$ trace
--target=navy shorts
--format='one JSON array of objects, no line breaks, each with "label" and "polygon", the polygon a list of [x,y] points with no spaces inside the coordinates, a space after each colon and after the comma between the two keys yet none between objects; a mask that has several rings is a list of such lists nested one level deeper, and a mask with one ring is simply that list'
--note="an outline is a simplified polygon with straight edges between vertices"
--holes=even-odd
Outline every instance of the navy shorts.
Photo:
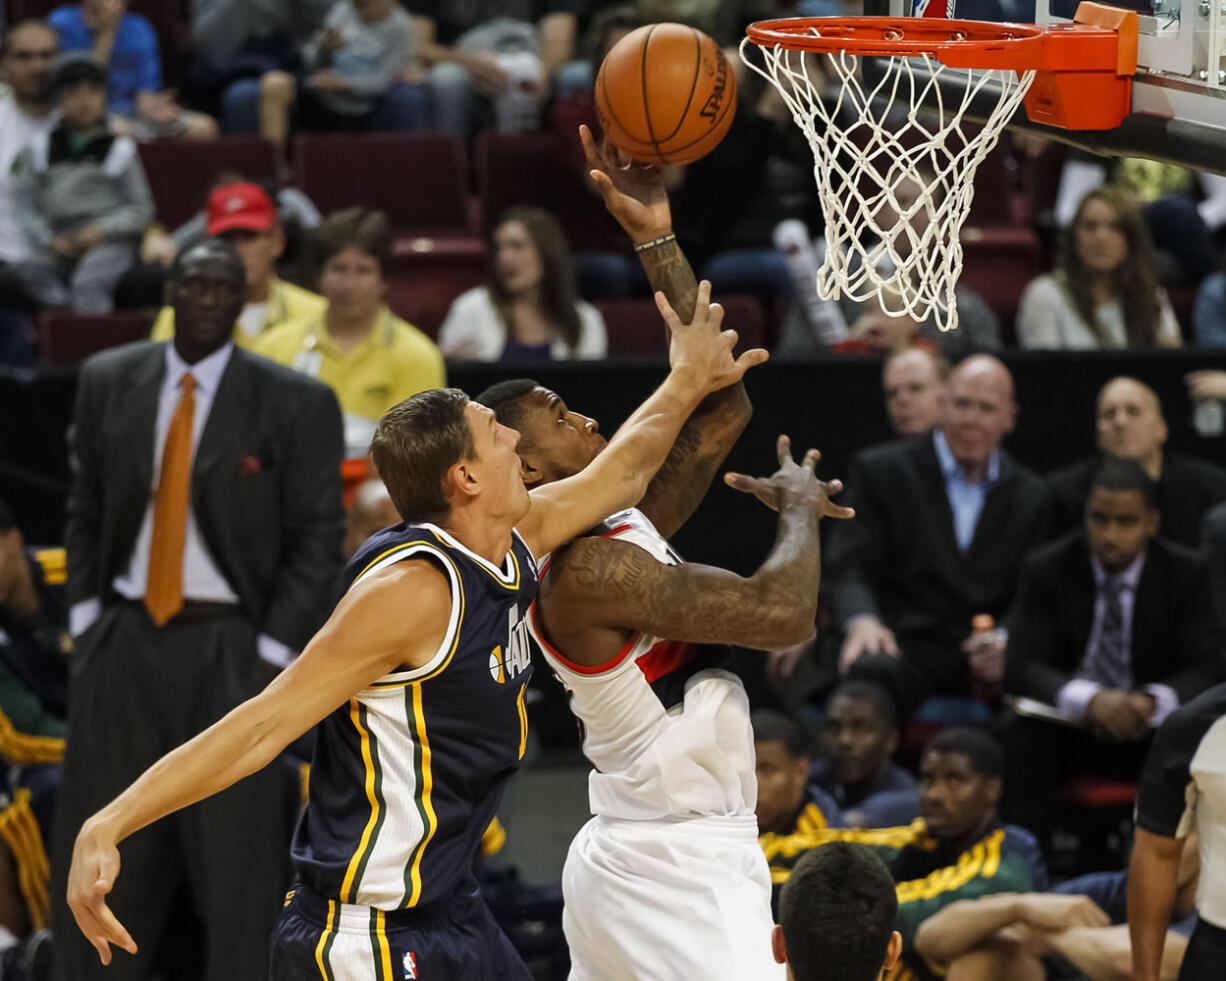
[{"label": "navy shorts", "polygon": [[492,916],[474,883],[467,883],[449,899],[428,910],[383,910],[325,899],[301,884],[291,891],[272,937],[270,981],[463,981],[531,981],[532,976]]}]

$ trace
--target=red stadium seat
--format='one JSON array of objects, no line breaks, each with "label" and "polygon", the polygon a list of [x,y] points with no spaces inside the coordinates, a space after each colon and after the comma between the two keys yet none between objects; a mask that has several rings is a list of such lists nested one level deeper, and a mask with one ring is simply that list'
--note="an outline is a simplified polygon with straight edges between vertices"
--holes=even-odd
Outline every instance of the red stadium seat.
[{"label": "red stadium seat", "polygon": [[456,138],[445,134],[303,134],[298,135],[295,146],[296,183],[324,214],[357,204],[385,209],[396,234],[436,235],[442,233],[471,234],[468,200],[467,167],[463,144]]},{"label": "red stadium seat", "polygon": [[996,226],[992,227],[964,227],[961,238],[964,255],[964,267],[959,281],[961,285],[978,293],[995,312],[1001,323],[1002,339],[1009,348],[1016,342],[1014,323],[1020,296],[1025,287],[1039,272],[1041,249],[1037,234],[1029,228]]},{"label": "red stadium seat", "polygon": [[571,159],[571,154],[555,133],[506,133],[484,132],[478,135],[475,146],[477,188],[481,199],[486,230],[509,207],[520,205],[540,207],[549,211],[561,221],[572,249],[578,251],[627,251],[628,247],[624,234],[608,214],[598,196],[588,190]]},{"label": "red stadium seat", "polygon": [[397,243],[397,271],[389,283],[388,304],[394,312],[434,338],[452,303],[459,294],[481,282],[484,276],[485,258],[483,241],[474,237],[450,238],[407,238]]},{"label": "red stadium seat", "polygon": [[60,365],[75,364],[101,350],[148,338],[152,324],[152,317],[144,311],[130,311],[100,316],[80,315],[65,311],[44,311],[38,319],[37,332],[41,357],[47,363]]},{"label": "red stadium seat", "polygon": [[[652,300],[618,300],[614,301],[598,301],[594,305],[604,317],[608,338],[608,352],[610,356],[651,354],[666,355],[667,349],[662,319]],[[725,309],[724,328],[737,330],[739,335],[738,350],[767,346],[765,319],[761,306],[753,297],[733,295],[718,298]]]},{"label": "red stadium seat", "polygon": [[225,171],[235,171],[252,180],[260,181],[273,177],[276,172],[276,153],[271,143],[259,137],[236,136],[223,138],[215,142],[193,142],[165,141],[140,144],[139,150],[155,202],[157,219],[170,230],[190,219],[203,209],[209,191],[217,177]]}]

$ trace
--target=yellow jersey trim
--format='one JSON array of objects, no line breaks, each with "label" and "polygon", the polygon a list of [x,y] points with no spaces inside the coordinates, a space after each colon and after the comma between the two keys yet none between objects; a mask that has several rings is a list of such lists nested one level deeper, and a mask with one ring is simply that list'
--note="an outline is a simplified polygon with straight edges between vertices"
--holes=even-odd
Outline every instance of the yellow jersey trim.
[{"label": "yellow jersey trim", "polygon": [[360,737],[361,755],[365,770],[365,789],[371,812],[358,847],[351,860],[341,887],[341,901],[349,902],[353,901],[352,890],[357,872],[369,846],[379,815],[379,804],[375,789],[376,774],[371,751],[369,730],[362,723],[360,716],[360,703],[354,697],[350,702],[350,718]]},{"label": "yellow jersey trim", "polygon": [[337,904],[335,900],[328,900],[328,914],[325,927],[320,936],[315,953],[315,957],[321,976],[326,981],[331,981],[329,969],[326,959],[326,949],[329,939],[335,928],[337,911]]},{"label": "yellow jersey trim", "polygon": [[432,789],[433,781],[431,765],[431,752],[422,703],[422,689],[420,683],[413,684],[412,699],[415,725],[421,751],[421,769],[422,773],[421,802],[427,825],[425,832],[413,855],[410,872],[412,888],[407,906],[415,906],[420,900],[422,890],[420,869],[423,856],[426,848],[436,832],[438,823],[432,800]]},{"label": "yellow jersey trim", "polygon": [[375,932],[382,969],[381,977],[389,980],[393,979],[390,949],[385,930],[385,912],[381,909],[375,909]]}]

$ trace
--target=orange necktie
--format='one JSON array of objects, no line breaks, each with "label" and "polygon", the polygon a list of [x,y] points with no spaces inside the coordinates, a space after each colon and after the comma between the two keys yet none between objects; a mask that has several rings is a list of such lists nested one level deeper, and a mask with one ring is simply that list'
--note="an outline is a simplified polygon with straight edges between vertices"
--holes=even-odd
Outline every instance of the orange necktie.
[{"label": "orange necktie", "polygon": [[153,621],[161,627],[183,608],[183,563],[190,492],[195,379],[189,372],[181,380],[181,394],[167,433],[163,451],[158,487],[155,495],[153,525],[145,598],[145,605]]}]

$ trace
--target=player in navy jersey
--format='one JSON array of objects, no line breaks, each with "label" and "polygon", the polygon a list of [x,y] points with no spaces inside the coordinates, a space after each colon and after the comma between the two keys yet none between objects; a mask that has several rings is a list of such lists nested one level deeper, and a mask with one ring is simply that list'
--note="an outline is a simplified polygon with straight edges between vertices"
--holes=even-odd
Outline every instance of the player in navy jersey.
[{"label": "player in navy jersey", "polygon": [[[754,745],[746,695],[724,643],[775,649],[802,642],[813,634],[819,578],[818,523],[821,515],[850,516],[827,498],[839,488],[816,480],[814,450],[797,466],[785,437],[778,442],[779,471],[766,481],[731,478],[732,486],[754,492],[779,511],[779,530],[771,553],[752,578],[682,561],[666,541],[692,513],[749,417],[749,402],[742,385],[715,393],[691,417],[639,507],[619,512],[548,558],[528,626],[550,666],[570,693],[572,711],[583,725],[583,750],[594,767],[588,785],[593,819],[574,838],[563,873],[563,922],[572,959],[571,981],[645,980],[705,977],[783,978],[771,951],[770,875],[757,839]],[[481,398],[520,433],[525,482],[535,488],[571,476],[607,452],[595,422],[568,409],[560,397],[526,379],[493,385]],[[668,202],[657,170],[618,166],[583,135],[595,179],[610,210],[633,239],[653,243],[637,249],[652,284],[682,310],[698,296],[693,274],[671,235]]]},{"label": "player in navy jersey", "polygon": [[[736,334],[719,330],[722,313],[703,284],[693,316],[685,325],[661,297],[657,300],[672,332],[670,375],[619,431],[600,458],[572,479],[528,492],[521,481],[517,433],[497,423],[492,412],[455,389],[431,390],[404,401],[384,415],[372,444],[373,459],[405,523],[378,535],[359,551],[347,571],[348,591],[302,655],[260,694],[151,767],[112,803],[85,822],[78,836],[69,877],[69,903],[79,926],[108,964],[111,944],[133,951],[135,943],[104,902],[120,870],[119,842],[159,818],[213,794],[269,763],[290,742],[320,721],[310,803],[292,850],[299,879],[280,920],[271,949],[273,979],[527,979],[528,974],[476,893],[470,870],[480,840],[523,749],[525,722],[522,694],[528,675],[523,643],[523,615],[536,590],[535,553],[549,552],[612,511],[638,501],[692,409],[710,392],[734,383],[765,351],[731,357]],[[250,978],[266,969],[252,964]]]}]

